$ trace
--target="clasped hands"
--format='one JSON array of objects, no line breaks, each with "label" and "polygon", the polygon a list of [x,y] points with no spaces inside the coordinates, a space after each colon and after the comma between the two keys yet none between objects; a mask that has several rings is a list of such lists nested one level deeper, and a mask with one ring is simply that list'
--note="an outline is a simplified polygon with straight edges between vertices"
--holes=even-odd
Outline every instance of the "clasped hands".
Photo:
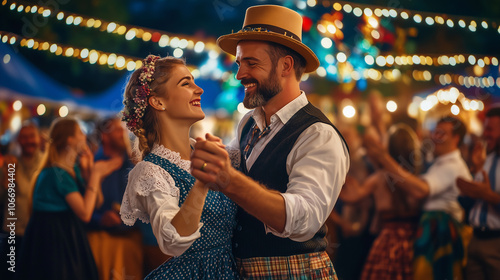
[{"label": "clasped hands", "polygon": [[221,139],[208,133],[206,133],[205,139],[200,137],[196,138],[196,143],[194,146],[194,150],[191,155],[191,174],[198,180],[211,189],[217,191],[224,191],[229,185],[231,173],[235,171],[231,164],[231,162],[227,151],[226,151]]}]

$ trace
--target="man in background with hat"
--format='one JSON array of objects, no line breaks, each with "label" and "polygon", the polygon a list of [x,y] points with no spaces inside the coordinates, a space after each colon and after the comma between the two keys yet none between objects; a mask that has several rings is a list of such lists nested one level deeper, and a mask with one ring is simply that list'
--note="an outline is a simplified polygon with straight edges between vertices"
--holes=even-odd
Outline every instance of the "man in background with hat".
[{"label": "man in background with hat", "polygon": [[313,52],[301,42],[302,18],[298,13],[285,7],[270,5],[248,7],[242,31],[219,37],[217,43],[222,50],[235,56],[239,69],[236,77],[245,88],[244,106],[254,110],[245,115],[238,126],[237,138],[228,145],[227,150],[236,149],[240,151],[241,159],[239,170],[233,168],[226,150],[222,149],[211,135],[207,134],[207,140],[199,138],[192,156],[192,174],[201,181],[210,184],[211,188],[222,192],[239,205],[238,220],[233,239],[233,251],[241,276],[248,279],[296,279],[304,277],[318,279],[336,279],[334,268],[325,250],[327,246],[325,221],[332,210],[344,182],[349,166],[348,148],[341,135],[323,113],[309,103],[304,92],[300,90],[301,75],[305,72],[313,72],[320,64]]}]

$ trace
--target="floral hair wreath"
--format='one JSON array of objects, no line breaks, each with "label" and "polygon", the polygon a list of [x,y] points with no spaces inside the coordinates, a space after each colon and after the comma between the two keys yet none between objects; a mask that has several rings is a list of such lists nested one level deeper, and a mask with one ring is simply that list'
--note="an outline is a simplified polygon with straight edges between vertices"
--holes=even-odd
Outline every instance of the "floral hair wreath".
[{"label": "floral hair wreath", "polygon": [[148,98],[151,94],[151,89],[150,85],[153,80],[153,76],[155,71],[155,62],[161,57],[153,55],[149,55],[143,62],[143,66],[140,71],[141,72],[138,78],[139,82],[139,87],[137,88],[135,96],[132,98],[128,98],[124,99],[123,103],[125,106],[122,112],[122,121],[126,122],[127,128],[134,133],[135,133],[140,129],[139,122],[143,117],[145,113],[148,104],[147,101]]}]

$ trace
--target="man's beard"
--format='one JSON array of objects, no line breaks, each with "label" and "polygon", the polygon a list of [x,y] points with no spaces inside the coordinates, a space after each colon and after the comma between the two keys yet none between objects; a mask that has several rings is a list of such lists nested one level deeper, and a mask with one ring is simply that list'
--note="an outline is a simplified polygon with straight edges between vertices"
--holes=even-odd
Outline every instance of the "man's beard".
[{"label": "man's beard", "polygon": [[273,69],[269,75],[269,77],[261,83],[254,79],[250,80],[242,80],[242,84],[252,83],[256,83],[257,87],[253,94],[245,94],[243,102],[244,106],[248,109],[253,109],[267,104],[269,100],[275,96],[282,91],[282,87],[279,82],[275,69]]}]

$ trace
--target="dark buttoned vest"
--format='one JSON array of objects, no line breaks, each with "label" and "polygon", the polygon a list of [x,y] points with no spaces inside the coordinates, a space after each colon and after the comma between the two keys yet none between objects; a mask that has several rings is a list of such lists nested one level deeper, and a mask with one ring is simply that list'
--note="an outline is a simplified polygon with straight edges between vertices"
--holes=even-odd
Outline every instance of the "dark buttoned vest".
[{"label": "dark buttoned vest", "polygon": [[[319,109],[308,103],[293,116],[269,142],[256,160],[251,169],[247,170],[243,151],[252,133],[252,129],[255,123],[254,118],[249,118],[242,131],[240,141],[241,161],[240,170],[245,174],[270,189],[276,190],[282,193],[286,192],[289,180],[286,168],[287,157],[300,134],[314,123],[321,122],[330,125],[337,131],[344,143],[345,141],[337,129]],[[233,252],[236,258],[244,258],[274,256],[285,256],[324,251],[327,246],[326,234],[327,228],[324,224],[310,240],[303,242],[297,242],[287,238],[280,238],[270,233],[266,234],[264,224],[241,208],[239,208],[237,214],[237,224],[233,238]],[[261,199],[255,196],[255,200]]]}]

